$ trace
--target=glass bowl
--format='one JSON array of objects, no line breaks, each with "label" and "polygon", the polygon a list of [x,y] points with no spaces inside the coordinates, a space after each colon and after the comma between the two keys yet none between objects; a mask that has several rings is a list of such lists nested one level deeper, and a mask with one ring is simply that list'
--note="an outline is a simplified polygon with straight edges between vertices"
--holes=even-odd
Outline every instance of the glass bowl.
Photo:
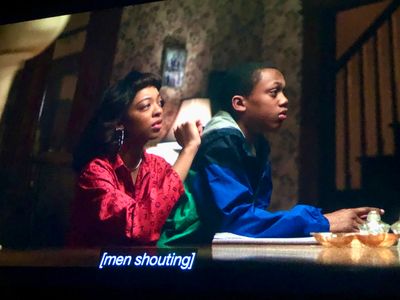
[{"label": "glass bowl", "polygon": [[373,234],[348,233],[317,232],[319,233],[311,233],[319,244],[330,247],[357,247],[361,246],[376,247],[390,247],[396,244],[400,238],[400,234],[389,233]]},{"label": "glass bowl", "polygon": [[359,241],[364,245],[371,247],[388,247],[392,246],[397,242],[400,235],[400,234],[388,233],[382,233],[378,234],[357,234],[356,236]]},{"label": "glass bowl", "polygon": [[318,233],[311,233],[311,235],[315,238],[317,242],[324,246],[343,247],[351,246],[350,245],[355,237],[355,233],[340,233],[324,232],[320,232]]}]

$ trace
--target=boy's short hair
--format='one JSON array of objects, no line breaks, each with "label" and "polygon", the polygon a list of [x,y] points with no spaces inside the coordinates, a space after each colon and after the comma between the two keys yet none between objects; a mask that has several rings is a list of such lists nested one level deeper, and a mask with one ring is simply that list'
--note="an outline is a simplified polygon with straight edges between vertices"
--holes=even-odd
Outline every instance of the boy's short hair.
[{"label": "boy's short hair", "polygon": [[232,98],[234,95],[249,96],[253,89],[260,79],[260,70],[268,68],[278,69],[273,63],[269,62],[255,62],[253,63],[247,63],[236,65],[226,70],[223,79],[221,90],[221,101],[220,105],[221,109],[225,110],[234,115],[234,110],[232,106]]}]

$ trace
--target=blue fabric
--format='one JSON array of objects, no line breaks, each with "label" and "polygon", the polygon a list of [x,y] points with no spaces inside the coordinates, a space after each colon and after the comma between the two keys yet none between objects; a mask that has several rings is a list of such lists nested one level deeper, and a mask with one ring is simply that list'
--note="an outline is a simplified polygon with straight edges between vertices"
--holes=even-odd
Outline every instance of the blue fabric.
[{"label": "blue fabric", "polygon": [[[251,237],[286,237],[309,236],[310,232],[326,231],[330,229],[326,220],[322,215],[319,209],[311,206],[303,205],[297,205],[292,209],[288,211],[269,212],[265,209],[268,205],[270,201],[271,189],[259,190],[255,193],[251,187],[239,181],[235,175],[230,169],[224,168],[214,164],[210,164],[205,170],[205,178],[199,178],[209,185],[209,193],[204,193],[205,190],[194,188],[195,198],[199,204],[210,200],[215,201],[216,207],[221,219],[220,229],[216,228],[216,231],[225,232],[230,232]],[[269,168],[260,181],[260,184],[265,184],[270,186]]]},{"label": "blue fabric", "polygon": [[[193,240],[194,243],[200,242],[199,237],[203,237],[202,242],[206,241],[210,242],[215,232],[229,232],[250,237],[297,237],[310,236],[310,232],[329,231],[329,224],[319,208],[306,205],[297,205],[289,210],[274,212],[268,211],[272,192],[271,167],[268,159],[269,153],[269,146],[266,140],[261,137],[257,143],[253,152],[234,120],[224,114],[222,123],[217,114],[206,127],[202,139],[202,143],[192,166],[190,184],[186,186],[187,190],[192,195],[196,205],[201,226],[196,229],[204,232],[195,234],[197,240]],[[179,205],[183,205],[182,201]]]},{"label": "blue fabric", "polygon": [[[211,131],[203,140],[202,148],[193,167],[196,171],[196,177],[191,191],[198,206],[202,222],[209,223],[208,215],[216,216],[219,220],[213,220],[212,223],[218,223],[219,227],[215,228],[215,232],[230,232],[251,237],[294,237],[309,236],[310,232],[329,231],[329,224],[327,220],[322,214],[320,209],[312,206],[304,205],[296,205],[290,210],[274,212],[268,211],[272,192],[271,168],[266,156],[261,162],[247,150],[246,140],[235,128]],[[256,165],[260,166],[258,181],[252,186],[250,178],[256,170]],[[259,149],[268,149],[267,144]]]}]

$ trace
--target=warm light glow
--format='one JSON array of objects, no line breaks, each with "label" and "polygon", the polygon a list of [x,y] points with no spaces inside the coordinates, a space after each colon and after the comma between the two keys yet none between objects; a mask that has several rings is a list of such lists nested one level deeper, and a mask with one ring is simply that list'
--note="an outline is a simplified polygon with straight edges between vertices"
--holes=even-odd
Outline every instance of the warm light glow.
[{"label": "warm light glow", "polygon": [[7,100],[9,91],[17,71],[23,68],[25,62],[39,54],[47,48],[61,33],[70,19],[70,15],[60,16],[35,20],[4,25],[0,26],[0,110],[0,119]]},{"label": "warm light glow", "polygon": [[175,138],[173,134],[173,130],[179,125],[185,122],[189,121],[193,121],[200,120],[204,126],[210,121],[211,117],[211,107],[210,100],[206,98],[194,98],[192,99],[183,100],[180,107],[179,111],[173,124],[170,129],[165,138],[166,141],[175,141]]},{"label": "warm light glow", "polygon": [[192,121],[200,120],[203,126],[204,126],[210,121],[211,117],[211,107],[210,100],[206,98],[196,98],[192,99],[183,100],[182,102],[175,120],[169,131],[163,141],[157,145],[153,147],[148,148],[147,152],[163,157],[166,161],[172,165],[174,164],[176,160],[181,149],[174,136],[173,132],[176,127],[184,122],[194,120]]}]

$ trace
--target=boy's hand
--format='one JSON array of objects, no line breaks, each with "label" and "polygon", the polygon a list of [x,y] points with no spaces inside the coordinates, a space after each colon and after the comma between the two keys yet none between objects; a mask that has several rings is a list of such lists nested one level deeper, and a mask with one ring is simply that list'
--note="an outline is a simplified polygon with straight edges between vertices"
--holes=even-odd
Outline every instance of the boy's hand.
[{"label": "boy's hand", "polygon": [[199,120],[195,122],[191,121],[185,122],[181,124],[174,130],[174,134],[177,141],[179,145],[183,148],[189,147],[193,147],[198,148],[201,142],[202,126],[201,122]]},{"label": "boy's hand", "polygon": [[367,216],[370,211],[374,210],[378,211],[381,216],[384,212],[384,210],[378,208],[370,207],[359,207],[357,208],[343,209],[332,212],[324,215],[328,220],[330,225],[330,232],[359,232],[359,225],[363,224]]}]

